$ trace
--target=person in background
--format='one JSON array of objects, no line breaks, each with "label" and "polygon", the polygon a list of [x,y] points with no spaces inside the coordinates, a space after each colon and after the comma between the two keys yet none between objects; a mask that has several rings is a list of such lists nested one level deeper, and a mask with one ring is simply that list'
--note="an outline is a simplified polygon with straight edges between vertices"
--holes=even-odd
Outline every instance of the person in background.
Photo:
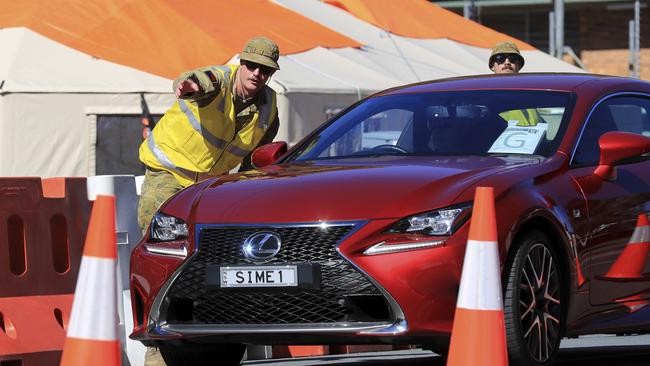
[{"label": "person in background", "polygon": [[[509,41],[504,41],[496,44],[493,48],[488,63],[489,68],[496,74],[517,74],[523,68],[525,61],[516,44]],[[529,109],[519,109],[503,112],[499,114],[505,121],[516,121],[518,126],[535,126],[541,119],[536,109],[533,108]]]},{"label": "person in background", "polygon": [[264,37],[255,37],[247,42],[240,56],[240,65],[210,66],[182,73],[174,82],[173,87],[177,100],[163,116],[140,147],[139,155],[146,168],[138,209],[138,222],[144,233],[156,211],[165,200],[183,188],[209,177],[226,173],[239,165],[241,171],[251,169],[250,154],[256,147],[271,142],[277,133],[279,125],[275,92],[266,84],[278,68],[279,48],[273,41]]},{"label": "person in background", "polygon": [[493,48],[489,59],[488,66],[495,74],[518,73],[523,68],[525,61],[518,48],[517,45],[510,41],[498,42]]}]

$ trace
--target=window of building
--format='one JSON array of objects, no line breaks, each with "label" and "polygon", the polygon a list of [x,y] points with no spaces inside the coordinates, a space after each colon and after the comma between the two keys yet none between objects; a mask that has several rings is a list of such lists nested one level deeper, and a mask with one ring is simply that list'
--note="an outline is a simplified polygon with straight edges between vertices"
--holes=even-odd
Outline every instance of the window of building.
[{"label": "window of building", "polygon": [[[143,126],[141,122],[141,115],[97,115],[96,135],[95,170],[95,175],[118,175],[125,174],[140,175],[144,174],[145,169],[144,165],[140,162],[138,150],[143,140]],[[153,118],[156,122],[160,119],[161,115],[154,115]]]}]

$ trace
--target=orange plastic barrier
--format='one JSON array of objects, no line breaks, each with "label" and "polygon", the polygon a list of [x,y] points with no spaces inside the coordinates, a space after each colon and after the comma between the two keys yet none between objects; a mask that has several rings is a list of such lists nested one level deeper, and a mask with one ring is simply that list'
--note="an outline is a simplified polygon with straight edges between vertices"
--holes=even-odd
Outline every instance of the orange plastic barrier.
[{"label": "orange plastic barrier", "polygon": [[5,265],[0,267],[0,354],[0,365],[41,366],[58,365],[60,358],[81,258],[91,205],[87,198],[86,178],[55,178],[42,180],[37,177],[0,178],[0,250]]},{"label": "orange plastic barrier", "polygon": [[61,351],[69,318],[73,294],[64,295],[29,296],[6,298],[0,298],[0,360],[10,360],[17,355],[35,352]]},{"label": "orange plastic barrier", "polygon": [[337,345],[333,346],[330,346],[330,354],[349,354],[353,353],[376,352],[383,352],[396,350],[403,349],[409,349],[408,346],[398,345]]},{"label": "orange plastic barrier", "polygon": [[74,291],[91,205],[87,198],[86,178],[57,178],[42,180],[36,177],[25,178],[0,178],[0,253],[9,253],[7,258],[9,266],[0,268],[0,298],[21,296],[70,294]]},{"label": "orange plastic barrier", "polygon": [[294,346],[274,345],[272,348],[272,353],[274,358],[286,358],[297,357],[320,356],[329,354],[329,346],[321,345],[308,345]]},{"label": "orange plastic barrier", "polygon": [[272,352],[273,358],[280,358],[303,357],[329,355],[358,353],[373,352],[383,352],[397,350],[404,350],[411,349],[411,345],[306,345],[294,346],[274,345],[272,348]]},{"label": "orange plastic barrier", "polygon": [[49,352],[41,352],[18,355],[0,355],[0,365],[5,366],[58,366],[58,359],[60,359],[61,351],[51,351]]}]

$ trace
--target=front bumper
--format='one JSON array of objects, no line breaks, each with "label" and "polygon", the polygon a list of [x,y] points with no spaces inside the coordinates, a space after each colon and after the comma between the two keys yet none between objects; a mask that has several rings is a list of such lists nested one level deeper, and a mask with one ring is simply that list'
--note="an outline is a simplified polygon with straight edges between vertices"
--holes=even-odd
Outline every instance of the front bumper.
[{"label": "front bumper", "polygon": [[[196,239],[198,250],[169,276],[156,294],[146,314],[147,323],[137,324],[131,337],[151,346],[162,342],[298,344],[422,343],[423,339],[449,336],[467,233],[464,227],[442,247],[373,256],[363,256],[362,251],[372,244],[373,233],[380,232],[393,220],[376,220],[367,223],[351,222],[328,224],[336,233],[321,246],[295,231],[314,231],[323,224],[277,225],[212,225],[197,228]],[[230,243],[240,243],[244,234],[259,229],[280,231],[282,237],[299,238],[293,242],[309,243],[310,250],[295,248],[277,260],[290,263],[317,261],[325,268],[324,273],[332,269],[334,276],[324,275],[323,289],[328,293],[324,298],[309,292],[279,291],[259,291],[256,298],[245,291],[206,291],[203,285],[206,265],[219,263],[233,265],[241,263],[241,257]],[[382,302],[385,311],[374,318],[344,301],[350,295],[373,298],[372,303]],[[234,229],[240,232],[228,240],[218,240],[206,245],[209,240],[201,238],[202,233]],[[326,309],[322,314],[295,315],[294,309]],[[191,310],[192,317],[178,315],[183,306]],[[250,316],[250,310],[258,306],[266,310],[255,312],[255,317]],[[140,281],[132,282],[132,289],[142,288]],[[215,246],[219,246],[220,254],[214,255]],[[279,296],[281,305],[274,301]],[[201,255],[210,251],[213,255]],[[311,301],[303,300],[311,296]]]}]

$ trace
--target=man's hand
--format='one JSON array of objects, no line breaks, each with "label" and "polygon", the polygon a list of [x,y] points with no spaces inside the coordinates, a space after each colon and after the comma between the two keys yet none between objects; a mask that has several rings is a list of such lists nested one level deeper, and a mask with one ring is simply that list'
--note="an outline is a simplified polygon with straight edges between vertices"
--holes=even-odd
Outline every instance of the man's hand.
[{"label": "man's hand", "polygon": [[182,96],[187,96],[199,91],[199,87],[193,80],[189,79],[185,79],[185,80],[178,82],[177,86],[175,90],[175,95],[178,99]]}]

